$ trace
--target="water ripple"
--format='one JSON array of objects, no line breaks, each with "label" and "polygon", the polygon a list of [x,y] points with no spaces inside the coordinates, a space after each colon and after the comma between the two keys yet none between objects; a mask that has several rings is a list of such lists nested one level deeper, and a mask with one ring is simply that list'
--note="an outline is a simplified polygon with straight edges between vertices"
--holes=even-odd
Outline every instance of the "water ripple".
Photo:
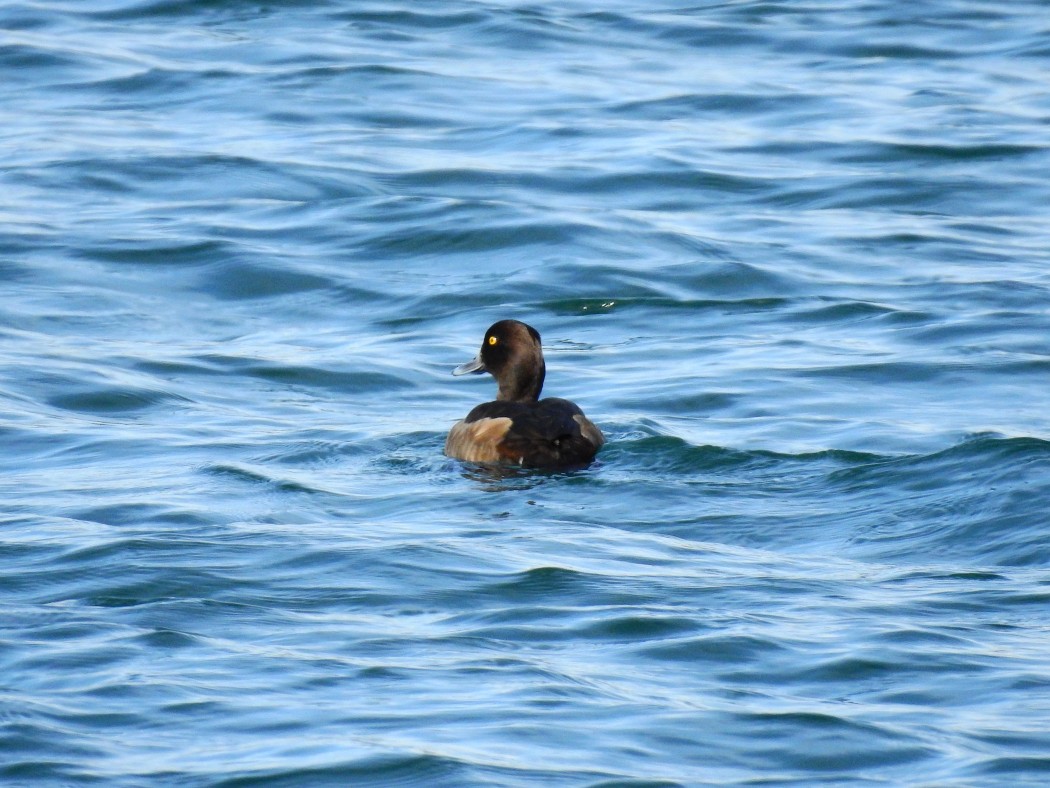
[{"label": "water ripple", "polygon": [[[913,7],[742,2],[718,5],[393,3],[87,0],[3,4],[0,97],[0,280],[1,513],[0,564],[0,781],[124,785],[670,785],[922,783],[1040,785],[1046,782],[1050,699],[1046,629],[1050,452],[1046,101],[1043,4],[938,1]],[[543,335],[547,394],[578,400],[610,440],[590,468],[551,472],[471,466],[442,456],[448,426],[496,391],[489,377],[453,379],[448,371],[475,353],[486,324],[508,316],[530,321]]]}]

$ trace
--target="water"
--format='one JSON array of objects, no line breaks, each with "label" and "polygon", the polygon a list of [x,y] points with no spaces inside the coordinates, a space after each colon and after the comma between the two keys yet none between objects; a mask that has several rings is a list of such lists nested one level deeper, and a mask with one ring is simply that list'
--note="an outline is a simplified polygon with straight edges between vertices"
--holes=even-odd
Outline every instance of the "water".
[{"label": "water", "polygon": [[[804,3],[452,2],[49,0],[0,7],[0,487],[0,779],[7,785],[654,785],[807,784],[1044,785],[1050,778],[1050,104],[1047,4],[1039,2]],[[530,321],[544,335],[548,394],[575,398],[610,438],[593,467],[570,473],[495,474],[442,457],[445,430],[495,390],[489,378],[452,379],[450,369],[474,355],[486,326],[504,316]]]}]

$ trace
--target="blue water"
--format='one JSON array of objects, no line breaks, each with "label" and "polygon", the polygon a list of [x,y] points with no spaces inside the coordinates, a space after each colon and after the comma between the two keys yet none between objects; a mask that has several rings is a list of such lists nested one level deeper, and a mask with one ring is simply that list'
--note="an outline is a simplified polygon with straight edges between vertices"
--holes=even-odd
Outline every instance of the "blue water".
[{"label": "blue water", "polygon": [[[28,0],[0,5],[0,781],[5,785],[896,785],[1046,785],[1050,775],[1050,23],[1046,2],[546,2]],[[575,399],[610,439],[594,466],[579,471],[498,473],[442,457],[446,429],[496,390],[490,378],[452,379],[450,369],[473,356],[489,323],[508,317],[528,321],[544,335],[548,394]]]}]

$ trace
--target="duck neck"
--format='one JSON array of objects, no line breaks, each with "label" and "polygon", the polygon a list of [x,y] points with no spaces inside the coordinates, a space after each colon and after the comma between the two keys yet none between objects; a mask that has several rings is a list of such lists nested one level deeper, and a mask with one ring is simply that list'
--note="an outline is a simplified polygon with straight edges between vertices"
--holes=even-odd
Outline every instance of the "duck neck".
[{"label": "duck neck", "polygon": [[534,402],[538,400],[545,378],[545,366],[540,359],[538,366],[531,369],[526,373],[518,369],[500,379],[497,401],[525,402]]}]

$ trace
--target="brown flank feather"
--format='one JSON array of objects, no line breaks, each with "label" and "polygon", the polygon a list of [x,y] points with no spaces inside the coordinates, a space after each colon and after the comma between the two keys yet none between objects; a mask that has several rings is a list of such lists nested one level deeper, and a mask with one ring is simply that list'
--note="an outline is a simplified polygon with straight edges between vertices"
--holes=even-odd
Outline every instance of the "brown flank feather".
[{"label": "brown flank feather", "polygon": [[511,418],[503,417],[499,418],[485,418],[470,422],[463,420],[455,424],[450,431],[446,440],[445,455],[470,462],[497,462],[505,458],[499,451],[500,444],[511,426]]}]

